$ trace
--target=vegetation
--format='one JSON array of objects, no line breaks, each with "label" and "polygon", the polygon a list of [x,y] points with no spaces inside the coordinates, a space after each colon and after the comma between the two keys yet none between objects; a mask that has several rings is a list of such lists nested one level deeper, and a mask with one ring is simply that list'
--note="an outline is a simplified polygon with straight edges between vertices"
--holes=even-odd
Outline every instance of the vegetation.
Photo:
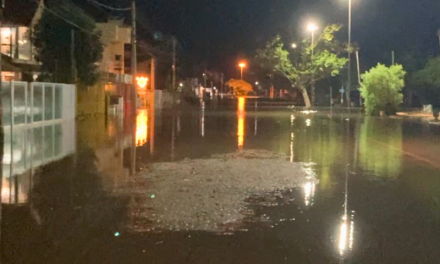
[{"label": "vegetation", "polygon": [[253,90],[252,85],[243,80],[239,80],[231,79],[226,84],[226,86],[230,87],[233,91],[234,94],[240,96],[245,96],[252,92],[253,92]]},{"label": "vegetation", "polygon": [[403,145],[402,124],[399,120],[382,119],[378,119],[371,117],[366,117],[358,129],[359,151],[359,162],[363,170],[371,172],[369,175],[373,175],[379,177],[397,178],[402,170],[402,149]]},{"label": "vegetation", "polygon": [[[36,49],[36,60],[42,63],[42,72],[49,77],[50,81],[69,83],[74,82],[75,77],[72,68],[73,63],[70,56],[72,49],[72,29],[74,32],[74,59],[76,64],[75,71],[79,83],[88,86],[95,84],[99,79],[97,64],[102,58],[103,47],[100,41],[100,32],[96,31],[95,23],[92,18],[88,17],[83,11],[67,1],[52,1],[51,10],[45,9],[41,19],[35,27],[32,42]],[[60,14],[73,24],[67,22],[55,14]],[[69,10],[72,12],[65,11]]]},{"label": "vegetation", "polygon": [[309,39],[303,40],[298,52],[299,55],[292,59],[288,51],[284,47],[283,41],[279,35],[272,40],[268,42],[264,48],[257,51],[256,59],[258,64],[264,69],[284,77],[290,81],[293,86],[301,91],[307,108],[312,106],[308,95],[307,88],[317,81],[330,76],[334,76],[338,75],[347,62],[347,59],[342,57],[340,54],[346,51],[346,47],[340,43],[335,38],[335,34],[340,30],[342,26],[334,24],[326,27],[313,44]]},{"label": "vegetation", "polygon": [[362,81],[360,90],[362,98],[365,100],[365,105],[367,114],[372,115],[377,114],[381,111],[385,111],[389,114],[395,112],[399,104],[403,103],[403,96],[401,92],[405,83],[404,78],[406,73],[401,65],[394,65],[390,67],[380,64],[361,75]]},{"label": "vegetation", "polygon": [[414,81],[417,87],[417,93],[421,99],[423,103],[432,105],[434,117],[438,120],[440,107],[440,57],[436,57],[428,61],[426,65],[423,69],[419,71],[414,74]]}]

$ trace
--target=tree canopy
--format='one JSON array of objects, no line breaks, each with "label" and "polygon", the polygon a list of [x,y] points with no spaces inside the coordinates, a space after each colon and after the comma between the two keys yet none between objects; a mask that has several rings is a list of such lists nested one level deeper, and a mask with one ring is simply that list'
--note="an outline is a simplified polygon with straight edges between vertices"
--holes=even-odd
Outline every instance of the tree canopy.
[{"label": "tree canopy", "polygon": [[340,43],[335,37],[335,33],[341,29],[342,25],[333,24],[324,28],[323,32],[312,44],[310,39],[303,40],[299,48],[299,56],[292,56],[284,47],[284,43],[279,35],[267,43],[264,48],[257,50],[256,59],[257,63],[264,69],[284,77],[290,81],[293,86],[301,90],[307,107],[311,106],[307,90],[315,82],[330,76],[335,76],[339,74],[341,69],[345,66],[348,60],[340,55],[347,50],[346,46]]},{"label": "tree canopy", "polygon": [[403,102],[403,96],[401,92],[405,84],[404,78],[406,73],[401,65],[395,65],[388,67],[379,63],[377,66],[372,68],[361,76],[362,80],[360,91],[362,97],[365,101],[365,105],[367,114],[376,114],[380,111],[390,110],[393,111]]},{"label": "tree canopy", "polygon": [[440,57],[435,57],[437,58],[430,59],[427,63],[425,67],[421,70],[415,73],[414,78],[416,83],[419,85],[434,87],[440,89]]},{"label": "tree canopy", "polygon": [[[68,1],[51,1],[51,10],[45,9],[41,19],[35,27],[32,42],[37,51],[36,60],[42,63],[42,72],[46,75],[50,76],[51,81],[70,83],[74,81],[72,70],[71,49],[72,51],[72,29],[74,32],[74,57],[76,65],[76,73],[79,83],[85,85],[93,85],[99,78],[98,67],[96,63],[100,61],[102,57],[103,47],[100,38],[101,33],[97,31],[94,20],[86,15],[81,9],[76,7]],[[61,16],[73,23],[69,23],[60,17]],[[70,9],[70,12],[65,11]]]},{"label": "tree canopy", "polygon": [[242,96],[248,95],[250,92],[254,92],[253,91],[252,85],[243,80],[230,79],[226,84],[226,86],[231,87],[235,95]]},{"label": "tree canopy", "polygon": [[440,106],[440,56],[429,60],[424,68],[414,74],[413,81],[417,88],[416,92],[424,104],[431,104],[433,109],[433,114],[437,121],[439,116]]}]

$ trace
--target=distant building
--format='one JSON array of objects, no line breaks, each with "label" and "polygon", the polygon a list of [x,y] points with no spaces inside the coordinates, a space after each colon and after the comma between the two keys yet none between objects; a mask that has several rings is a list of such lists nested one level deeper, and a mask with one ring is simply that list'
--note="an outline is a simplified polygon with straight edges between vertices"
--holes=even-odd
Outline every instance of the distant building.
[{"label": "distant building", "polygon": [[1,78],[6,81],[31,80],[33,75],[39,72],[40,67],[38,62],[34,59],[34,49],[31,43],[32,29],[42,17],[44,6],[44,1],[14,0],[6,0],[3,12],[3,18],[1,22],[1,43],[2,69]]},{"label": "distant building", "polygon": [[131,76],[127,76],[125,70],[126,65],[125,64],[126,59],[125,56],[125,45],[131,43],[131,27],[125,26],[122,20],[110,19],[105,23],[97,23],[97,28],[102,32],[101,41],[104,47],[103,56],[99,66],[100,71],[109,74],[109,79],[115,78],[113,81],[127,83],[131,83]]}]

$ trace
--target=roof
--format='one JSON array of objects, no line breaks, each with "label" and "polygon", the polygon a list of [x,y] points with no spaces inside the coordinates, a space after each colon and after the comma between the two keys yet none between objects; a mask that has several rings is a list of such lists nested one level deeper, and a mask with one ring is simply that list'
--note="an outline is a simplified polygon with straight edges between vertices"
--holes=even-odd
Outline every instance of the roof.
[{"label": "roof", "polygon": [[3,16],[2,23],[9,24],[25,26],[30,26],[33,19],[38,9],[38,5],[39,0],[5,0],[5,7],[3,11]]}]

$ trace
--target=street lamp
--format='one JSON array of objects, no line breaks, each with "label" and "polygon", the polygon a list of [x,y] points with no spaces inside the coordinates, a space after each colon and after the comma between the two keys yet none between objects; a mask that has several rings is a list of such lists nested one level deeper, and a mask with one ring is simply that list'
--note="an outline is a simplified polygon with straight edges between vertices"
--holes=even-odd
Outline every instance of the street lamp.
[{"label": "street lamp", "polygon": [[147,77],[139,76],[141,77],[136,77],[137,84],[139,87],[140,88],[143,90],[145,90],[146,87],[148,82],[148,78]]},{"label": "street lamp", "polygon": [[297,44],[295,43],[293,43],[292,46],[293,49],[296,49],[297,48]]},{"label": "street lamp", "polygon": [[204,73],[203,72],[204,84],[204,88],[208,87],[207,86],[206,74]]},{"label": "street lamp", "polygon": [[[314,53],[314,33],[318,28],[314,23],[310,23],[308,26],[308,30],[311,31],[311,59],[313,65]],[[312,75],[312,103],[313,107],[315,103],[315,89],[313,77],[313,72]]]},{"label": "street lamp", "polygon": [[348,22],[348,67],[347,71],[348,69],[347,97],[347,103],[350,108],[351,105],[351,100],[350,96],[351,90],[351,37],[352,17],[352,0],[348,0],[349,9]]},{"label": "street lamp", "polygon": [[246,67],[246,63],[242,62],[241,63],[240,62],[238,66],[240,67],[241,71],[241,79],[243,79],[243,67],[244,69]]},{"label": "street lamp", "polygon": [[307,29],[310,31],[311,31],[311,35],[312,39],[311,40],[312,54],[312,58],[313,60],[314,46],[314,32],[319,28],[313,23],[311,23],[309,24]]}]

